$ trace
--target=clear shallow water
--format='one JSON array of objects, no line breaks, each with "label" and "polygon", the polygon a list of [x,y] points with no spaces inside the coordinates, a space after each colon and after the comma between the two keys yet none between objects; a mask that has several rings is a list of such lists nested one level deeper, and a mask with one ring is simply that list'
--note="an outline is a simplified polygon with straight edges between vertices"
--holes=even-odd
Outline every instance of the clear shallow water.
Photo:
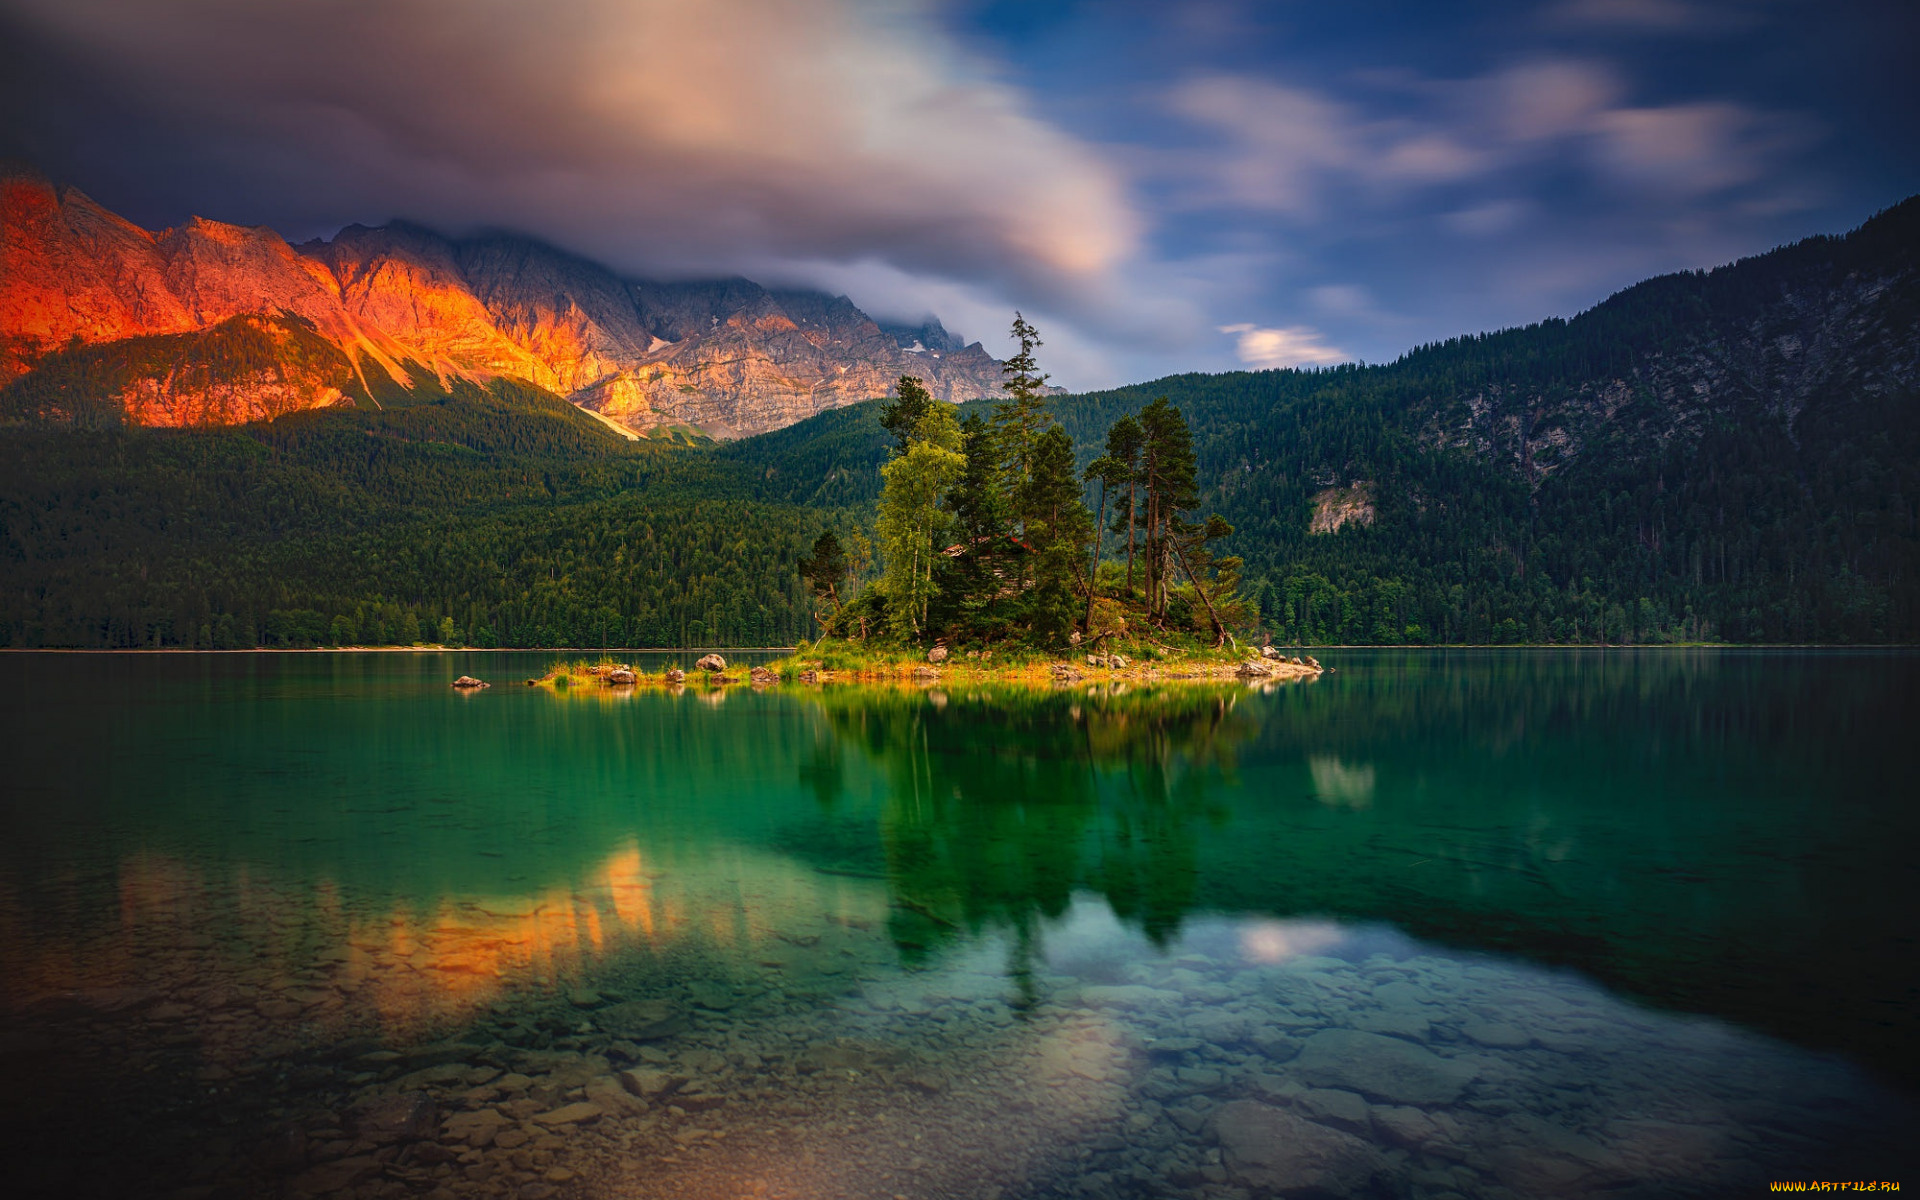
[{"label": "clear shallow water", "polygon": [[[1916,873],[1912,727],[1920,658],[1899,653],[1335,652],[1321,682],[1284,688],[987,695],[847,689],[560,695],[515,686],[545,655],[0,656],[7,778],[0,874],[3,1124],[29,1192],[103,1195],[846,1196],[1235,1195],[1718,1195],[1788,1178],[1899,1179],[1914,1122]],[[463,671],[497,681],[475,696],[445,687]]]}]

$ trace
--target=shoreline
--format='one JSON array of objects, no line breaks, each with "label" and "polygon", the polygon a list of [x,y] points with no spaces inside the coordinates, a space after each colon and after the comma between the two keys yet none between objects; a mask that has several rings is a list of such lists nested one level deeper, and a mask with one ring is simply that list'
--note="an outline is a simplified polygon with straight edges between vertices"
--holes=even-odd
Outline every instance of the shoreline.
[{"label": "shoreline", "polygon": [[[272,647],[213,649],[178,647],[40,647],[0,646],[0,654],[122,655],[373,654],[491,654],[590,653],[647,655],[720,653],[791,655],[798,647],[703,646],[686,648],[596,647],[454,647],[430,644],[411,646]],[[1476,643],[1426,644],[1310,644],[1285,647],[1289,652],[1415,650],[1446,651],[1464,650],[1651,651],[1700,649],[1733,650],[1920,650],[1920,643],[1760,643],[1682,642],[1649,644]]]}]

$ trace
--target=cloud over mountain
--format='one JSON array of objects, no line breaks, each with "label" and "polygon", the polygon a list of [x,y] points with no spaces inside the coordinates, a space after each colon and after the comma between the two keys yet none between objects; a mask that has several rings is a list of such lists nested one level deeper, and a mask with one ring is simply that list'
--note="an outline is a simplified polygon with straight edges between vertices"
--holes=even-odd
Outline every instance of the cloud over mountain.
[{"label": "cloud over mountain", "polygon": [[221,174],[232,218],[318,225],[403,215],[458,228],[500,226],[531,231],[624,268],[652,272],[756,269],[770,261],[879,259],[912,271],[1059,296],[1096,287],[1135,247],[1141,226],[1116,176],[1090,149],[1027,112],[1023,98],[937,32],[922,4],[828,0],[400,0],[258,4],[255,0],[11,0],[14,23],[61,62],[56,73],[92,92],[140,96],[141,139],[157,153],[150,169]]}]

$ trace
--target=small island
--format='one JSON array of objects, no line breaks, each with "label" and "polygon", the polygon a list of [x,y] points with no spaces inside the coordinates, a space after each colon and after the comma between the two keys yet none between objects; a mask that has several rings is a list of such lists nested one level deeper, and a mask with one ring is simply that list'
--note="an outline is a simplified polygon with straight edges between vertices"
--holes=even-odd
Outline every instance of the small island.
[{"label": "small island", "polygon": [[1244,648],[1234,633],[1255,628],[1258,614],[1240,593],[1242,560],[1214,549],[1234,528],[1220,516],[1193,517],[1202,490],[1191,433],[1180,410],[1163,397],[1113,421],[1098,452],[1083,466],[1065,429],[1048,411],[1048,377],[1037,369],[1038,331],[1016,312],[1011,332],[1019,351],[1004,364],[1006,398],[988,417],[971,412],[962,420],[915,376],[902,376],[880,422],[893,439],[872,539],[861,528],[822,531],[798,567],[813,594],[822,637],[769,667],[771,673],[808,682],[898,680],[1025,681],[1311,678],[1322,673],[1318,662],[1265,647]]},{"label": "small island", "polygon": [[1080,467],[1071,438],[1046,409],[1049,389],[1035,359],[1038,332],[1017,313],[1011,331],[1020,351],[1005,364],[1007,398],[987,418],[936,400],[920,378],[903,375],[880,420],[893,440],[874,528],[824,529],[797,565],[813,596],[822,636],[777,661],[741,672],[716,653],[651,674],[610,658],[559,663],[530,685],[569,689],[886,682],[931,686],[939,681],[1044,685],[1092,682],[1160,683],[1186,680],[1276,682],[1317,678],[1324,670],[1314,658],[1241,644],[1235,633],[1257,625],[1255,609],[1239,594],[1242,559],[1214,552],[1234,528],[1220,516],[1190,519],[1201,490],[1192,437],[1181,411],[1163,397],[1112,423],[1099,454]]},{"label": "small island", "polygon": [[1214,551],[1234,528],[1220,516],[1192,519],[1201,491],[1192,435],[1181,412],[1163,396],[1112,423],[1099,454],[1081,467],[1067,431],[1047,412],[1048,385],[1035,360],[1038,332],[1017,313],[1011,331],[1020,351],[1005,364],[1007,398],[987,418],[972,412],[962,420],[915,376],[902,376],[880,419],[893,441],[873,529],[822,530],[797,567],[812,592],[822,636],[781,659],[741,673],[716,653],[652,675],[611,659],[562,663],[529,684],[562,688],[849,682],[1062,684],[1085,680],[1144,683],[1231,679],[1272,682],[1317,678],[1324,669],[1312,657],[1242,646],[1235,633],[1257,625],[1256,612],[1239,592],[1242,559]]},{"label": "small island", "polygon": [[1317,679],[1326,669],[1312,656],[1286,655],[1268,646],[1251,655],[1166,649],[1136,657],[1114,652],[1087,655],[1079,661],[1029,653],[970,652],[957,658],[937,647],[922,658],[908,652],[826,642],[799,645],[793,653],[767,664],[743,668],[723,664],[715,668],[688,670],[670,665],[652,673],[613,658],[563,660],[524,684],[556,690],[663,688],[713,688],[739,684],[762,688],[782,683],[813,685],[852,683],[933,686],[944,683],[1044,685],[1118,683],[1142,685],[1190,681],[1272,683]]}]

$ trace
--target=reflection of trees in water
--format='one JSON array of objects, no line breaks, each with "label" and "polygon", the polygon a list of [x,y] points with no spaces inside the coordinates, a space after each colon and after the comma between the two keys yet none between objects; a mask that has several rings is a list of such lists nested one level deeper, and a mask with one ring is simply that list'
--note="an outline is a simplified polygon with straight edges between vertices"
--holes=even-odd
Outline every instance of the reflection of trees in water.
[{"label": "reflection of trees in water", "polygon": [[[881,689],[832,689],[819,698],[835,734],[886,768],[890,785],[879,822],[893,902],[891,933],[905,955],[916,958],[960,932],[1004,927],[1017,939],[1016,971],[1024,971],[1039,920],[1062,915],[1078,890],[1099,891],[1122,918],[1137,922],[1156,942],[1171,935],[1195,900],[1197,824],[1225,820],[1225,809],[1207,799],[1208,780],[1232,773],[1234,747],[1251,735],[1255,723],[1236,708],[1236,690],[1184,688],[1161,691],[915,693]],[[823,748],[802,772],[816,788],[834,760]]]}]

